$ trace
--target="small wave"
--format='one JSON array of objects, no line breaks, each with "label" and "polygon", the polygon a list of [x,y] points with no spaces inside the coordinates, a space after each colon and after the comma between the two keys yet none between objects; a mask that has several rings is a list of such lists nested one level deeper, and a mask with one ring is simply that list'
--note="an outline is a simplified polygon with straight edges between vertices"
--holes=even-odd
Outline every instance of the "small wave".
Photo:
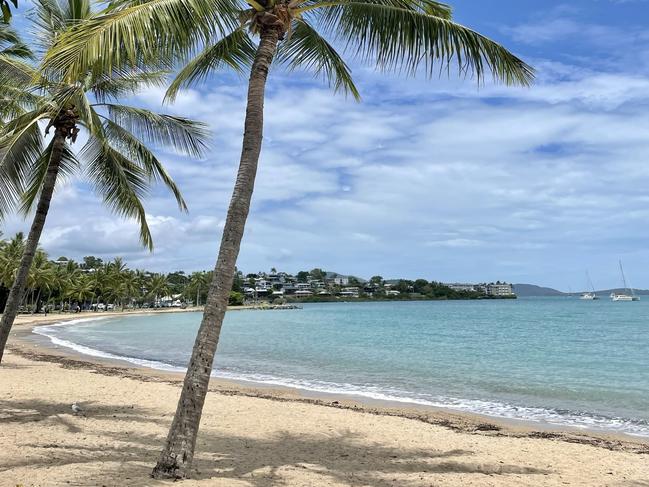
[{"label": "small wave", "polygon": [[78,344],[71,341],[60,338],[55,335],[56,329],[63,326],[74,325],[108,319],[111,317],[98,317],[96,318],[87,318],[36,327],[32,331],[37,334],[47,337],[53,344],[71,349],[82,354],[95,357],[119,360],[123,360],[136,365],[165,371],[184,372],[186,368],[179,367],[170,365],[163,362],[119,355]]},{"label": "small wave", "polygon": [[[428,395],[366,384],[363,385],[278,377],[269,375],[232,370],[216,369],[211,376],[224,379],[293,388],[311,392],[362,397],[374,400],[426,406],[463,411],[499,418],[529,421],[551,425],[622,433],[636,436],[649,437],[649,422],[616,417],[609,417],[592,413],[534,407],[525,407],[499,402]],[[47,337],[54,344],[71,349],[83,354],[96,357],[126,361],[135,365],[164,371],[185,372],[186,368],[159,361],[115,354],[92,348],[57,337],[56,332],[59,327],[106,319],[110,317],[82,318],[81,319],[36,327],[33,329],[34,333]]]},{"label": "small wave", "polygon": [[358,385],[346,383],[335,383],[275,377],[262,374],[216,371],[211,375],[221,378],[294,388],[314,392],[362,397],[382,401],[421,405],[439,408],[457,410],[498,418],[519,420],[542,423],[549,425],[574,427],[578,428],[622,433],[636,436],[649,437],[649,423],[645,421],[635,421],[624,418],[595,415],[590,413],[532,407],[523,407],[504,403],[480,400],[471,400],[439,396],[433,397],[426,395],[368,385]]}]

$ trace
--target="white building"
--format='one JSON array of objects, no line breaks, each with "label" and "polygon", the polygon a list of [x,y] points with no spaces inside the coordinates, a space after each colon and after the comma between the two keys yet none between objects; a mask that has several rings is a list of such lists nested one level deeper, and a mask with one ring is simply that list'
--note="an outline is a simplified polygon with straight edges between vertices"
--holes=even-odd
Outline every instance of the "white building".
[{"label": "white building", "polygon": [[476,290],[475,285],[471,284],[459,283],[450,283],[448,284],[444,284],[448,287],[453,290],[458,291],[467,291],[472,292]]},{"label": "white building", "polygon": [[270,281],[263,279],[255,279],[255,289],[257,293],[267,293],[272,290],[272,285]]},{"label": "white building", "polygon": [[498,296],[502,297],[513,296],[515,295],[512,285],[504,283],[500,284],[492,284],[494,283],[486,285],[486,294],[489,296]]},{"label": "white building", "polygon": [[341,286],[347,286],[349,283],[349,277],[347,276],[337,276],[332,279],[332,280],[334,284]]},{"label": "white building", "polygon": [[340,292],[340,296],[353,297],[359,297],[359,288],[357,287],[346,287]]}]

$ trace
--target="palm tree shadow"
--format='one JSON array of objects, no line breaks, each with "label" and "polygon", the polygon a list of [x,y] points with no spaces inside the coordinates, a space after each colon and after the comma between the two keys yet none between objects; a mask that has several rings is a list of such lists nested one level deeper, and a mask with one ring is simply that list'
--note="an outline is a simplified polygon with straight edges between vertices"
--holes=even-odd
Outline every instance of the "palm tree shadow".
[{"label": "palm tree shadow", "polygon": [[[226,434],[204,429],[199,435],[192,477],[201,480],[211,479],[230,480],[242,480],[254,487],[281,485],[296,472],[303,471],[322,485],[339,482],[385,487],[399,485],[394,482],[405,477],[425,479],[427,485],[435,482],[435,475],[452,473],[481,475],[530,475],[551,473],[545,470],[518,465],[476,463],[472,458],[474,452],[466,450],[431,450],[395,447],[383,444],[371,444],[362,434],[346,431],[324,435],[299,434],[289,431],[281,431],[268,439]],[[151,485],[150,473],[164,442],[164,434],[170,418],[162,418],[155,412],[143,408],[86,404],[87,417],[139,423],[152,433],[141,434],[134,431],[89,431],[84,428],[82,417],[73,420],[61,411],[68,411],[69,405],[60,403],[0,401],[0,429],[4,421],[22,422],[41,421],[46,418],[62,423],[72,432],[83,431],[79,441],[52,443],[26,443],[22,445],[44,454],[27,456],[12,463],[4,463],[0,472],[23,466],[52,468],[77,464],[80,485],[100,485],[106,476],[128,480],[128,486]],[[82,464],[101,462],[103,474],[99,478],[96,469],[84,469]],[[94,436],[95,441],[83,441],[87,435]],[[56,455],[46,455],[56,449]]]},{"label": "palm tree shadow", "polygon": [[255,486],[276,485],[280,478],[279,470],[309,470],[323,478],[322,485],[335,482],[347,483],[353,480],[362,484],[380,487],[395,486],[395,476],[418,474],[434,482],[434,475],[442,473],[456,473],[486,475],[521,474],[547,474],[549,471],[523,466],[500,464],[479,464],[471,461],[472,451],[464,450],[440,450],[406,449],[364,442],[361,435],[347,431],[325,437],[321,435],[296,435],[286,430],[269,439],[254,439],[231,436],[219,437],[201,434],[198,447],[214,456],[214,460],[207,460],[204,455],[199,455],[194,462],[194,478],[203,479],[218,477],[245,480]]},{"label": "palm tree shadow", "polygon": [[[71,424],[67,418],[76,416],[81,418],[85,416],[98,419],[109,419],[115,421],[127,421],[159,423],[164,422],[157,414],[144,408],[137,407],[133,405],[115,404],[97,404],[93,401],[75,401],[72,397],[69,403],[34,400],[25,401],[13,400],[0,400],[0,424],[37,422],[47,420],[51,418],[59,422],[74,428],[79,428]],[[84,411],[83,415],[75,415],[70,406],[75,402],[81,406]]]}]

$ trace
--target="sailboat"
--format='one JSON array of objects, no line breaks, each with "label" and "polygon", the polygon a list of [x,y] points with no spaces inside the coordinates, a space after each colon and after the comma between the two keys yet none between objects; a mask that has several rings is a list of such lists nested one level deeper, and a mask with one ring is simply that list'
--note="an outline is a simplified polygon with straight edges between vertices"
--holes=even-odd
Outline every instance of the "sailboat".
[{"label": "sailboat", "polygon": [[626,292],[624,293],[614,293],[616,292],[611,293],[611,297],[612,301],[638,301],[641,299],[635,295],[633,289],[628,287],[625,275],[623,269],[621,261],[619,261],[620,270],[623,282],[624,288]]},{"label": "sailboat", "polygon": [[592,281],[589,275],[588,271],[586,271],[586,274],[589,286],[591,288],[592,292],[587,292],[582,294],[580,297],[581,300],[597,300],[601,299],[597,295],[594,288]]}]

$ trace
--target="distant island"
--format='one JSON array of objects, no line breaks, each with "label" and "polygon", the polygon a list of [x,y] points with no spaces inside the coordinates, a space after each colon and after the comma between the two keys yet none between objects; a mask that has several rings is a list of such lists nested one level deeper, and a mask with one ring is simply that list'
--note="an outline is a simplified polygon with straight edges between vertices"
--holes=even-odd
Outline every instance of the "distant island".
[{"label": "distant island", "polygon": [[552,288],[544,287],[539,286],[531,284],[514,284],[513,287],[514,291],[518,296],[523,297],[532,297],[555,296],[568,296],[569,294],[560,291]]},{"label": "distant island", "polygon": [[[573,296],[578,296],[587,291],[571,292],[566,293],[552,288],[538,286],[531,284],[513,284],[513,289],[517,296],[522,297],[539,297],[562,296],[568,297]],[[599,296],[604,296],[608,297],[612,293],[618,294],[623,293],[628,290],[621,288],[610,288],[612,289],[596,290],[595,294]],[[634,289],[634,293],[637,295],[649,295],[649,290],[643,289]]]}]

